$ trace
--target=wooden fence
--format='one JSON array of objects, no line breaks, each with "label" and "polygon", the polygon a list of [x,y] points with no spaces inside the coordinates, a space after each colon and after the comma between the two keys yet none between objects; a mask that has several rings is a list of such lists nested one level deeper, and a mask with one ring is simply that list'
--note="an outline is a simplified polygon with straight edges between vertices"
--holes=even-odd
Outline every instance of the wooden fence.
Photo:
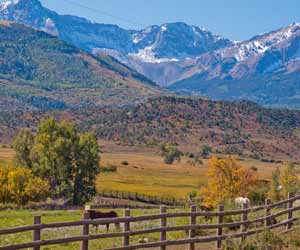
[{"label": "wooden fence", "polygon": [[[130,210],[124,209],[124,216],[119,218],[90,220],[88,217],[88,213],[84,213],[83,220],[71,222],[65,222],[42,224],[40,216],[34,216],[34,225],[20,227],[0,230],[0,235],[5,235],[31,231],[33,232],[33,241],[31,242],[5,246],[1,246],[0,250],[10,250],[32,248],[35,250],[39,250],[41,246],[45,246],[70,243],[75,242],[81,242],[81,250],[89,250],[89,241],[98,239],[117,238],[123,237],[122,246],[115,247],[105,250],[129,250],[151,248],[157,248],[161,250],[166,250],[167,246],[183,245],[187,245],[189,250],[195,250],[195,244],[211,242],[215,242],[216,249],[222,249],[222,242],[228,238],[239,238],[243,240],[247,237],[261,232],[267,229],[271,229],[283,227],[285,232],[295,228],[294,223],[300,219],[295,212],[300,210],[299,202],[295,203],[295,201],[300,201],[300,196],[289,195],[288,199],[279,202],[271,203],[269,199],[264,206],[248,208],[245,204],[242,209],[228,211],[224,211],[224,206],[220,205],[218,211],[210,212],[197,211],[196,206],[192,206],[190,212],[180,212],[168,213],[165,206],[161,207],[160,213],[151,215],[133,216],[130,215]],[[46,229],[74,227],[75,226],[82,226],[82,235],[65,238],[55,239],[42,239],[42,230]],[[123,228],[122,232],[111,232],[91,234],[89,230],[91,225],[102,225],[109,223],[121,223]],[[134,244],[131,244],[131,237],[151,234],[156,233],[160,234],[160,241]],[[153,220],[160,220],[160,226],[156,228],[138,230],[134,230],[133,223],[151,221]],[[167,233],[175,231],[183,231],[188,232],[187,238],[174,240],[168,240]],[[183,218],[181,217],[189,218],[189,225],[174,226],[168,225],[168,221],[172,218]],[[217,217],[217,224],[197,224],[197,217],[209,217]],[[206,236],[197,236],[196,231],[200,229],[210,231],[215,229],[215,235],[210,234]],[[240,216],[240,220],[228,223],[223,219],[228,216]],[[254,219],[249,219],[251,214],[257,212],[264,213]],[[225,227],[233,230],[227,230],[228,234],[225,233]],[[282,219],[283,215],[287,217]]]}]

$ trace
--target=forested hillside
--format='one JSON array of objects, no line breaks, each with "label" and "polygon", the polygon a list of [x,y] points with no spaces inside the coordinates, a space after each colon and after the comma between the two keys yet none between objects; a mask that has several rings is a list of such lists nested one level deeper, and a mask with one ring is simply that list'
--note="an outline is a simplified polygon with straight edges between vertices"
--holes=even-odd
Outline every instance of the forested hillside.
[{"label": "forested hillside", "polygon": [[0,89],[1,105],[3,109],[8,110],[16,109],[27,110],[39,110],[62,109],[72,107],[95,106],[105,104],[109,104],[126,105],[141,101],[148,97],[155,96],[161,92],[153,82],[110,57],[106,56],[94,56],[84,52],[46,33],[32,29],[20,24],[5,22],[0,22]]},{"label": "forested hillside", "polygon": [[267,109],[251,102],[232,102],[214,101],[199,99],[180,98],[170,97],[162,97],[160,98],[152,99],[131,109],[121,110],[123,109],[115,110],[110,108],[106,108],[84,112],[79,110],[75,112],[76,118],[83,129],[95,129],[99,138],[116,141],[128,144],[141,144],[156,145],[162,142],[171,142],[180,146],[185,147],[194,151],[200,150],[200,146],[207,144],[211,146],[215,152],[244,154],[260,159],[276,156],[288,156],[294,158],[299,157],[300,141],[299,135],[300,125],[300,112],[281,109]]}]

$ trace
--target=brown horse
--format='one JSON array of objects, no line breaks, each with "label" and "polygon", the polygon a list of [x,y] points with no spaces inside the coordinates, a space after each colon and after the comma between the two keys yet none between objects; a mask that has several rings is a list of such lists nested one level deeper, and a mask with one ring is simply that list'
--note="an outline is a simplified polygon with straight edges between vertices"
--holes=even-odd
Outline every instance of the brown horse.
[{"label": "brown horse", "polygon": [[[200,208],[201,211],[207,212],[211,212],[215,209],[214,208],[213,206],[209,206],[201,205]],[[206,221],[210,221],[210,223],[213,219],[213,217],[211,216],[205,215],[204,217]]]},{"label": "brown horse", "polygon": [[[89,210],[87,211],[89,214],[89,218],[93,220],[98,219],[111,218],[115,218],[119,217],[117,213],[114,211],[106,212],[102,212],[94,210]],[[120,229],[120,223],[115,223],[116,228]],[[106,225],[107,230],[108,232],[109,228],[110,224],[108,222]],[[98,231],[98,226],[101,224],[94,225],[96,228]]]}]

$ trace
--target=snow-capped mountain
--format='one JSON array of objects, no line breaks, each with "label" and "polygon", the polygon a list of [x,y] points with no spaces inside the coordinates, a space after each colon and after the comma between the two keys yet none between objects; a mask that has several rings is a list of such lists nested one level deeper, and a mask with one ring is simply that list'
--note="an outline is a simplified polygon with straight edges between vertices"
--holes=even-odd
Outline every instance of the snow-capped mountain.
[{"label": "snow-capped mountain", "polygon": [[[169,23],[158,26],[152,26],[138,32],[133,35],[133,41],[138,51],[137,53],[132,53],[129,55],[139,57],[143,62],[157,63],[167,61],[178,61],[190,57],[194,57],[206,52],[227,46],[232,43],[229,40],[213,34],[211,32],[203,30],[196,26],[190,26],[184,23],[179,22],[177,23]],[[159,61],[161,58],[168,59]]]},{"label": "snow-capped mountain", "polygon": [[190,68],[182,74],[181,79],[185,79],[191,76],[199,75],[198,79],[207,80],[238,79],[247,78],[255,76],[267,75],[277,73],[288,74],[300,70],[300,25],[296,23],[288,26],[266,34],[256,36],[247,41],[236,43],[230,46],[200,55],[191,60],[186,60],[181,63]]},{"label": "snow-capped mountain", "polygon": [[132,36],[132,31],[125,30],[115,25],[97,24],[83,18],[67,15],[60,15],[42,6],[39,0],[5,0],[0,5],[0,19],[10,21],[22,23],[33,28],[47,32],[58,37],[67,42],[85,50],[90,51],[98,47],[105,48],[116,49],[124,53],[131,50]]},{"label": "snow-capped mountain", "polygon": [[[187,58],[192,58],[206,52],[221,48],[233,44],[229,40],[213,34],[210,32],[195,26],[191,26],[184,23],[174,23],[164,24],[160,26],[156,25],[148,27],[142,30],[129,30],[123,29],[115,25],[111,25],[94,23],[86,19],[68,15],[60,15],[42,6],[38,0],[8,0],[0,3],[0,19],[10,21],[19,22],[59,37],[63,40],[85,50],[100,53],[110,54],[123,62],[149,76],[148,70],[149,64],[156,64],[173,62],[177,62]],[[155,78],[154,80],[161,83],[166,82],[162,76],[162,80]]]},{"label": "snow-capped mountain", "polygon": [[179,93],[205,95],[212,98],[229,100],[246,99],[267,105],[274,106],[300,107],[300,24],[294,23],[288,26],[266,34],[256,36],[247,41],[236,43],[231,46],[203,54],[192,60],[181,62],[181,66],[183,66],[187,69],[177,78],[177,82],[169,88]]},{"label": "snow-capped mountain", "polygon": [[[127,30],[114,25],[95,23],[83,18],[67,15],[60,15],[42,6],[38,0],[8,0],[0,2],[0,19],[22,23],[32,27],[49,33],[84,50],[98,54],[110,55],[146,76],[162,86],[170,86],[170,89],[180,93],[204,95],[219,99],[249,99],[264,104],[279,102],[288,104],[299,100],[300,92],[300,25],[296,23],[262,35],[258,35],[249,40],[240,42],[232,42],[227,39],[195,26],[188,25],[182,22],[154,25],[141,30]],[[292,99],[282,101],[283,97]]]}]

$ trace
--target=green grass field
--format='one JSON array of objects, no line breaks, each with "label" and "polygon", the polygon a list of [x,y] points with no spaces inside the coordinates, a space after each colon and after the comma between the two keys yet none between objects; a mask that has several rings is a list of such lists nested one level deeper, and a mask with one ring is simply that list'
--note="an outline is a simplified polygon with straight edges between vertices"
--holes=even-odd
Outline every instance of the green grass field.
[{"label": "green grass field", "polygon": [[[13,211],[11,210],[0,211],[0,229],[23,226],[32,224],[34,215],[42,215],[42,223],[63,222],[80,220],[82,217],[82,211],[42,211],[20,210]],[[67,227],[69,228],[49,229],[42,230],[42,239],[56,239],[82,235],[82,227]],[[28,232],[2,236],[0,236],[0,246],[33,241],[32,240],[32,233]],[[90,242],[90,249],[94,250],[99,249],[99,250],[122,245],[122,238],[116,238],[114,239],[107,239],[95,240]],[[154,221],[131,223],[131,230],[135,231],[136,230],[147,229],[160,227],[160,220],[152,220]],[[70,243],[68,244],[63,244],[43,247],[40,249],[59,250],[78,250],[81,243]],[[131,237],[131,244],[137,244],[142,238],[148,238],[150,242],[159,241],[159,236],[158,232],[153,234],[150,234]],[[168,218],[168,226],[189,225],[189,217],[183,218]],[[182,239],[187,238],[186,234],[182,230],[177,232],[170,232],[166,235],[168,240]],[[136,216],[140,215],[157,213],[160,211],[154,209],[148,210],[135,210],[131,210],[131,215]],[[197,236],[211,236],[216,234],[216,229],[210,230],[197,230]],[[200,244],[195,248],[198,250],[209,250],[213,249],[214,243],[208,243],[206,244]],[[105,226],[101,226],[98,231],[91,227],[90,232],[91,234],[98,233],[105,233],[106,231]],[[264,210],[258,213],[249,215],[249,219],[253,219],[258,217],[264,216]],[[167,247],[171,250],[179,250],[186,249],[186,246],[179,246],[175,247]],[[202,218],[197,218],[197,224],[206,224],[209,223]],[[239,216],[234,216],[230,217],[235,221],[241,220]],[[224,233],[229,234],[234,232],[224,228]],[[117,213],[121,216],[124,211],[117,209]],[[117,232],[117,229],[112,226],[110,232]],[[187,211],[182,209],[178,210],[170,210],[170,212]],[[283,216],[278,219],[283,220],[287,216]],[[230,222],[224,216],[224,222]],[[299,249],[297,248],[285,248],[291,250]],[[294,241],[298,239],[299,235],[295,236]],[[216,218],[211,223],[217,223]],[[299,212],[293,216],[299,216]],[[284,248],[280,248],[280,250],[286,250]],[[292,242],[293,244],[297,244],[297,242]],[[297,241],[300,245],[300,240]],[[272,248],[267,248],[271,250]],[[277,210],[272,211],[276,212]]]},{"label": "green grass field", "polygon": [[[82,211],[39,211],[21,210],[15,211],[8,210],[4,211],[0,211],[0,228],[9,228],[33,224],[33,215],[42,215],[42,223],[61,222],[80,220],[82,217]],[[53,229],[42,230],[42,239],[52,239],[82,235],[82,227],[73,227],[69,228]],[[32,234],[30,233],[21,233],[10,235],[0,236],[0,246],[32,241]],[[91,241],[90,245],[91,249],[103,249],[121,245],[123,239],[119,238],[113,239],[104,239]],[[134,230],[159,227],[160,221],[156,220],[154,221],[134,223],[131,227]],[[53,246],[45,247],[41,249],[62,250],[78,250],[80,243],[71,243],[67,244]],[[142,235],[135,237],[131,237],[131,244],[138,243],[140,239],[145,237],[152,241],[159,241],[159,234],[155,233],[155,234]],[[189,219],[187,218],[177,218],[168,221],[169,225],[188,225]],[[131,214],[134,216],[145,214],[150,214],[157,213],[159,210],[131,210]],[[168,234],[168,239],[182,239],[186,236],[184,232],[173,232]],[[105,226],[101,226],[97,232],[98,233],[105,233],[106,231]],[[122,215],[122,211],[117,208],[117,214]],[[112,226],[110,232],[116,232],[117,230]],[[91,228],[91,233],[96,233],[95,229]],[[178,250],[183,248],[169,248]],[[199,223],[204,222],[199,219]]]}]

